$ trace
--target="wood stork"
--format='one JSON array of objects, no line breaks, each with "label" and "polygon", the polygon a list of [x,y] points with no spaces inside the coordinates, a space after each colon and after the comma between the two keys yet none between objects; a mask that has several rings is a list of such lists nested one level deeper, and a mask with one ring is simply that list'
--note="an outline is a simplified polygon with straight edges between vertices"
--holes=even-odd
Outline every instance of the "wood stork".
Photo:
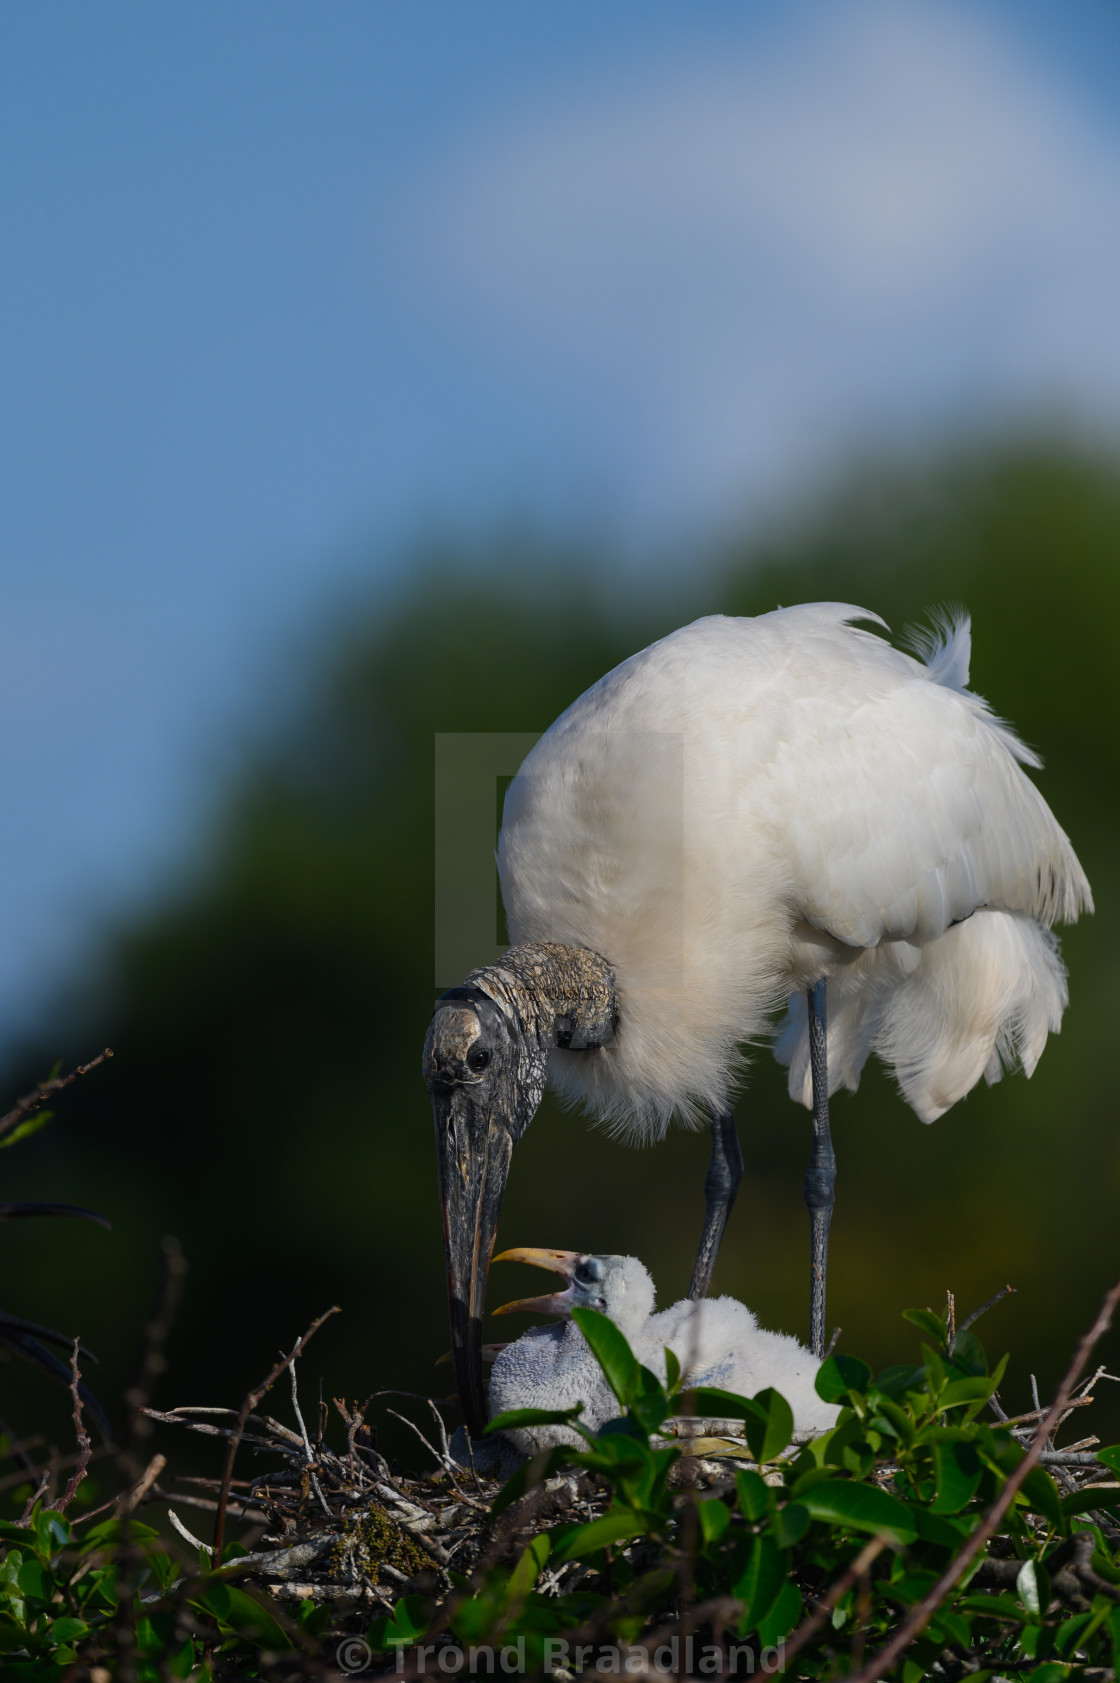
[{"label": "wood stork", "polygon": [[827,1242],[835,1173],[827,1098],[841,1084],[854,1090],[871,1051],[894,1072],[904,1098],[923,1121],[933,1121],[975,1085],[1018,1064],[1030,1075],[1067,1002],[1066,976],[1050,926],[1092,908],[1089,886],[1067,838],[1022,767],[1041,763],[968,687],[969,620],[945,621],[919,643],[920,660],[853,622],[884,622],[854,606],[816,603],[749,618],[704,617],[627,660],[574,702],[531,751],[506,796],[498,866],[513,948],[438,1001],[425,1046],[424,1071],[435,1115],[456,1376],[471,1431],[487,1419],[481,1380],[481,1319],[489,1264],[512,1148],[536,1112],[546,1079],[621,1134],[652,1142],[674,1119],[712,1124],[706,1212],[690,1296],[703,1297],[743,1166],[731,1110],[745,1044],[763,1038],[776,1007],[787,1007],[775,1054],[790,1067],[790,1096],[813,1109],[813,1145],[804,1193],[812,1221],[811,1348],[823,1350]]},{"label": "wood stork", "polygon": [[[560,1318],[558,1325],[533,1327],[496,1355],[488,1390],[490,1415],[521,1408],[561,1409],[583,1402],[582,1424],[593,1431],[618,1415],[618,1403],[580,1330],[570,1321],[574,1307],[594,1308],[607,1315],[623,1332],[638,1359],[665,1381],[667,1348],[674,1352],[687,1385],[712,1385],[750,1396],[770,1385],[781,1392],[793,1409],[795,1430],[823,1430],[835,1423],[839,1410],[818,1397],[813,1384],[819,1363],[795,1338],[761,1328],[749,1308],[730,1297],[683,1301],[654,1314],[655,1289],[648,1271],[637,1258],[518,1247],[493,1260],[517,1260],[550,1269],[567,1280],[567,1290],[506,1304],[494,1314],[533,1311]],[[572,1430],[557,1425],[512,1429],[504,1434],[526,1456],[556,1443],[581,1441]]]}]

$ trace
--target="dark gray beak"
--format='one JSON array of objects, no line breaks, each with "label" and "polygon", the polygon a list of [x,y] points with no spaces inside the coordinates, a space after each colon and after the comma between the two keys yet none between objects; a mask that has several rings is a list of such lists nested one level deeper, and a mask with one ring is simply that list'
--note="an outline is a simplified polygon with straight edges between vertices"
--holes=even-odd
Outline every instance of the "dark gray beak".
[{"label": "dark gray beak", "polygon": [[469,1433],[479,1435],[489,1419],[482,1373],[482,1324],[488,1275],[515,1136],[515,1109],[504,1022],[491,1002],[469,1003],[451,999],[437,1007],[425,1046],[424,1073],[433,1105],[448,1284],[453,1367]]}]

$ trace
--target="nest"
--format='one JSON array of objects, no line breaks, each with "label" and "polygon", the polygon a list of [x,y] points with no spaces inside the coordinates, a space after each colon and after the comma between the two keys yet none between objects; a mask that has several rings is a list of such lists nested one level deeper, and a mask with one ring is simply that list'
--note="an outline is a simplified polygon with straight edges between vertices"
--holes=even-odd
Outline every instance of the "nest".
[{"label": "nest", "polygon": [[[334,1448],[326,1441],[327,1409],[321,1409],[318,1434],[310,1438],[296,1409],[300,1430],[293,1430],[266,1413],[249,1413],[238,1437],[258,1455],[274,1464],[250,1479],[230,1480],[228,1514],[259,1531],[252,1551],[236,1567],[277,1598],[374,1605],[390,1611],[396,1598],[408,1593],[443,1594],[451,1588],[451,1573],[469,1575],[499,1559],[525,1527],[523,1512],[516,1527],[491,1518],[491,1506],[504,1481],[495,1472],[502,1459],[483,1445],[485,1472],[472,1457],[466,1467],[455,1460],[442,1417],[431,1399],[422,1399],[434,1420],[434,1443],[408,1419],[436,1466],[429,1476],[410,1477],[394,1471],[376,1448],[362,1409],[335,1398],[334,1407],[345,1426],[346,1448]],[[608,1498],[590,1479],[574,1474],[550,1479],[532,1495],[532,1530],[566,1519],[583,1520],[602,1512]],[[168,1412],[145,1410],[152,1420],[231,1441],[241,1418],[234,1409],[183,1406]],[[175,1503],[217,1512],[221,1499],[221,1479],[193,1478],[177,1481],[194,1487],[188,1494],[156,1487],[153,1493]],[[172,1506],[171,1520],[186,1541],[205,1548],[179,1520]]]},{"label": "nest", "polygon": [[[267,1414],[210,1407],[181,1407],[168,1412],[145,1411],[154,1421],[245,1444],[273,1464],[250,1479],[230,1480],[227,1511],[256,1532],[251,1552],[239,1559],[236,1570],[278,1599],[390,1609],[402,1595],[444,1596],[452,1588],[452,1573],[475,1578],[547,1525],[591,1520],[604,1510],[609,1497],[596,1480],[576,1470],[549,1479],[495,1520],[490,1509],[513,1463],[486,1441],[472,1453],[461,1432],[451,1441],[435,1401],[418,1397],[434,1423],[430,1437],[413,1421],[391,1409],[417,1436],[435,1465],[427,1476],[409,1477],[394,1471],[376,1448],[362,1409],[335,1398],[334,1407],[345,1428],[345,1448],[333,1448],[326,1438],[327,1410],[321,1407],[317,1433],[311,1438],[301,1417],[292,1379],[296,1431]],[[683,1418],[666,1421],[663,1437],[680,1445],[683,1457],[673,1470],[674,1482],[718,1494],[731,1488],[737,1466],[754,1461],[738,1420]],[[1114,1473],[1095,1458],[1095,1437],[1086,1437],[1063,1449],[1045,1449],[1039,1459],[1065,1491],[1117,1487]],[[222,1480],[197,1478],[177,1481],[191,1492],[151,1491],[175,1504],[218,1511]],[[573,1588],[581,1570],[575,1564],[544,1574],[537,1587],[545,1594]],[[1020,1443],[1030,1441],[1043,1411],[1039,1410],[1003,1422]],[[1115,1541],[1120,1535],[1108,1513],[1087,1514]],[[172,1506],[171,1519],[185,1540],[204,1548],[179,1519]],[[1065,1416],[1092,1402],[1091,1380]],[[876,1471],[878,1481],[890,1487],[892,1467],[885,1463]],[[790,1454],[813,1434],[797,1433]],[[767,1481],[782,1482],[779,1470],[765,1469]]]}]

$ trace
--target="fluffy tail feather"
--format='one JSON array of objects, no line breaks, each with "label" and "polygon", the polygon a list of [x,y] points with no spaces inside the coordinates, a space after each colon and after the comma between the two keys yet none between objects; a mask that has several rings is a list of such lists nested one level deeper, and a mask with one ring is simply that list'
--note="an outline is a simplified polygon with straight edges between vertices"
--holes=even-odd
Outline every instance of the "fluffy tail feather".
[{"label": "fluffy tail feather", "polygon": [[[920,949],[903,942],[882,944],[828,983],[828,1042],[830,1091],[845,1085],[855,1091],[866,1059],[873,1050],[896,1076],[904,1097],[922,1121],[932,1122],[972,1089],[982,1075],[989,1084],[999,1080],[1004,1068],[1022,1067],[1028,1077],[1033,1073],[1050,1032],[1058,1032],[1069,993],[1056,938],[1026,915],[982,910]],[[779,1060],[790,1065],[790,1094],[794,1100],[811,1106],[806,1006],[802,996],[794,996],[774,1051]]]}]

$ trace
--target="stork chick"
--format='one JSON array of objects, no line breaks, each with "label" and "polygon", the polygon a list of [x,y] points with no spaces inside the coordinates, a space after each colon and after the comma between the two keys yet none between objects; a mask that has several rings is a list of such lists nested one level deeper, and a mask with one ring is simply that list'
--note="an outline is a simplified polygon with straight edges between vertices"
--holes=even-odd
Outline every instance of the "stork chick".
[{"label": "stork chick", "polygon": [[[516,1260],[547,1268],[568,1280],[567,1290],[512,1302],[494,1312],[534,1311],[558,1317],[558,1325],[533,1327],[499,1353],[492,1368],[489,1396],[490,1416],[521,1408],[564,1409],[583,1402],[582,1425],[593,1432],[619,1414],[619,1406],[593,1354],[571,1318],[574,1307],[593,1308],[608,1316],[622,1331],[638,1360],[665,1381],[667,1347],[676,1356],[687,1384],[716,1386],[750,1396],[769,1386],[781,1392],[791,1406],[796,1430],[825,1430],[835,1422],[838,1410],[818,1397],[813,1384],[819,1363],[795,1338],[761,1328],[751,1310],[731,1297],[683,1301],[655,1314],[655,1288],[649,1273],[637,1258],[520,1247],[500,1254],[494,1261]],[[513,1429],[504,1435],[526,1456],[557,1443],[580,1443],[577,1433],[562,1425]]]},{"label": "stork chick", "polygon": [[[645,1361],[644,1332],[653,1315],[655,1292],[651,1276],[637,1259],[613,1255],[596,1256],[559,1250],[520,1248],[502,1252],[494,1261],[524,1261],[559,1273],[569,1282],[567,1290],[512,1302],[494,1311],[497,1315],[531,1310],[559,1318],[554,1325],[532,1327],[498,1354],[491,1369],[489,1400],[491,1417],[516,1408],[566,1409],[582,1402],[581,1425],[594,1432],[620,1413],[619,1405],[583,1335],[570,1318],[575,1307],[593,1308],[607,1315],[621,1330],[640,1361]],[[583,1444],[577,1433],[564,1426],[540,1426],[510,1430],[505,1435],[526,1456],[556,1444]],[[659,1377],[664,1377],[663,1355]]]}]

